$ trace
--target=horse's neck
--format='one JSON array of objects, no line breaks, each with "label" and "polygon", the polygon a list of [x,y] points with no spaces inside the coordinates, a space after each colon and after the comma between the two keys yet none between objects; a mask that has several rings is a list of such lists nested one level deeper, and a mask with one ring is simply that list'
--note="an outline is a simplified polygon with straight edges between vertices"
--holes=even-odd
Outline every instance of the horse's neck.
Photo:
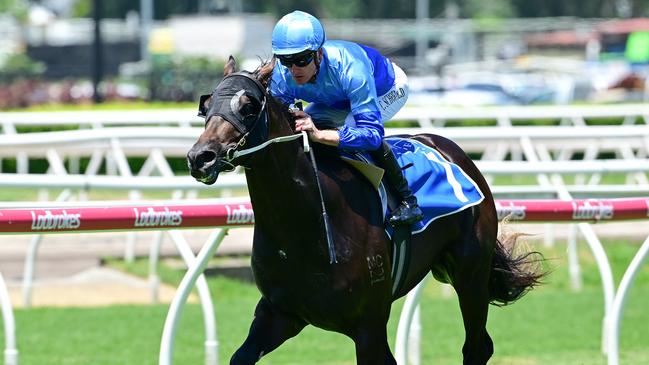
[{"label": "horse's neck", "polygon": [[[278,224],[289,221],[309,224],[314,218],[318,219],[319,196],[315,179],[315,174],[307,156],[301,147],[301,140],[271,144],[258,157],[246,173],[251,200],[257,216],[256,221],[263,224],[265,220]],[[271,138],[279,134],[270,132]],[[286,135],[285,130],[279,135]]]},{"label": "horse's neck", "polygon": [[254,167],[246,172],[251,201],[255,214],[255,236],[261,238],[254,241],[254,249],[269,252],[280,250],[290,254],[297,254],[301,257],[316,257],[319,251],[325,252],[326,244],[315,244],[322,241],[324,229],[322,225],[321,207],[313,170],[301,149],[295,149],[291,157],[276,152],[287,147],[274,144],[262,166]]},{"label": "horse's neck", "polygon": [[266,151],[246,173],[249,188],[253,204],[276,204],[285,201],[300,200],[313,195],[313,188],[314,176],[313,169],[303,152],[296,147],[297,141],[269,145]]}]

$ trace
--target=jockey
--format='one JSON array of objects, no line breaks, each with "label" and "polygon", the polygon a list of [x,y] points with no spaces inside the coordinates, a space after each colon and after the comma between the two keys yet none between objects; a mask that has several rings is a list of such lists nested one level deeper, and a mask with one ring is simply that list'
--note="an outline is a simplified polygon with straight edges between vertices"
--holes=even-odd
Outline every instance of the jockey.
[{"label": "jockey", "polygon": [[423,215],[396,159],[388,144],[384,140],[383,121],[391,119],[406,102],[409,89],[406,75],[399,67],[370,47],[342,40],[326,40],[324,29],[318,19],[305,12],[295,11],[279,19],[272,33],[272,50],[277,61],[274,67],[270,89],[271,94],[287,105],[294,103],[296,99],[310,102],[305,110],[293,112],[296,118],[296,131],[306,131],[311,140],[351,151],[368,151],[376,164],[384,169],[387,181],[399,194],[402,202],[392,213],[388,223],[395,225],[410,225],[422,219]]}]

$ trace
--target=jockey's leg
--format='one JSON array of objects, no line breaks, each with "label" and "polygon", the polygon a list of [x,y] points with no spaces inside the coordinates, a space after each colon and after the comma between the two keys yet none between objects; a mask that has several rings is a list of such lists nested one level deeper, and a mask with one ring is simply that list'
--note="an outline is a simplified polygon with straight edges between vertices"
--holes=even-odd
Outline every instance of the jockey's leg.
[{"label": "jockey's leg", "polygon": [[306,323],[300,319],[280,311],[274,307],[263,297],[257,305],[255,312],[255,316],[250,328],[248,336],[240,348],[235,352],[230,361],[230,365],[251,365],[257,363],[261,357],[269,353],[275,349],[288,339],[294,337],[305,327]]},{"label": "jockey's leg", "polygon": [[387,181],[396,191],[400,195],[401,204],[392,213],[388,223],[394,225],[409,225],[417,222],[423,218],[423,213],[419,207],[416,198],[409,187],[401,169],[390,147],[384,140],[378,150],[370,152],[371,156],[377,165],[385,170],[385,176]]}]

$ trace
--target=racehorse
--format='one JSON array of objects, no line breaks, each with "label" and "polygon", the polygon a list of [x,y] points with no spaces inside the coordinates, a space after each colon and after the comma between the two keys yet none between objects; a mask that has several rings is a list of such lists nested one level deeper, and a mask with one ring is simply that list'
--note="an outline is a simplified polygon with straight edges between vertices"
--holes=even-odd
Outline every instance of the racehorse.
[{"label": "racehorse", "polygon": [[[308,324],[346,335],[355,342],[357,365],[396,364],[388,344],[386,329],[392,302],[403,296],[430,272],[439,280],[451,284],[457,292],[465,329],[465,340],[462,350],[464,364],[486,364],[493,353],[493,343],[486,329],[489,304],[503,305],[516,301],[541,280],[545,273],[528,264],[544,260],[537,251],[515,255],[511,246],[497,238],[498,222],[493,198],[485,180],[468,156],[453,142],[439,135],[421,134],[410,137],[438,150],[447,160],[460,166],[477,184],[485,197],[480,204],[433,221],[424,231],[412,237],[409,269],[398,293],[391,292],[391,244],[385,229],[382,207],[375,189],[361,173],[339,158],[335,148],[316,145],[317,175],[300,139],[263,145],[276,138],[295,136],[294,119],[284,105],[268,94],[267,88],[275,61],[265,62],[254,72],[235,72],[236,62],[231,56],[224,69],[224,77],[208,100],[202,98],[200,108],[206,116],[205,129],[186,156],[192,176],[206,184],[214,184],[220,172],[243,165],[255,218],[251,264],[256,284],[262,295],[257,305],[248,336],[232,357],[230,364],[254,364],[289,338],[295,336]],[[323,201],[328,213],[336,262],[331,264],[321,209]]]}]

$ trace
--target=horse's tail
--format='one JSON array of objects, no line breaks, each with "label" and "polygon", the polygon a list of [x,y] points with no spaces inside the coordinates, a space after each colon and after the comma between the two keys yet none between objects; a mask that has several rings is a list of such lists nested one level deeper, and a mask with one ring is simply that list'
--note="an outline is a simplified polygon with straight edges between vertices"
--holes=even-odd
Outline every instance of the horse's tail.
[{"label": "horse's tail", "polygon": [[492,261],[492,267],[489,285],[490,303],[497,306],[504,306],[512,303],[519,299],[523,296],[535,286],[541,284],[541,280],[549,273],[542,270],[542,264],[545,260],[542,254],[536,251],[523,251],[517,248],[519,245],[518,238],[523,234],[517,233],[507,233],[501,238],[496,240],[494,250]]}]

